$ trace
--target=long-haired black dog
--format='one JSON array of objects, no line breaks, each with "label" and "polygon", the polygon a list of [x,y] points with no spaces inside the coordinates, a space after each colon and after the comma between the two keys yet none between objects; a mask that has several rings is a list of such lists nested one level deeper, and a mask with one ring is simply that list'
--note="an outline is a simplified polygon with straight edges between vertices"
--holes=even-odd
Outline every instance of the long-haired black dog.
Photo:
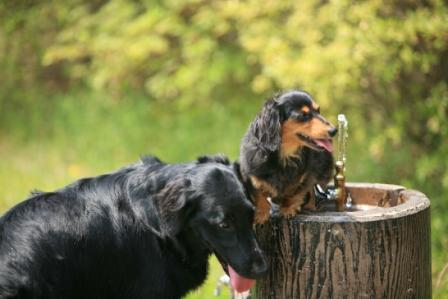
[{"label": "long-haired black dog", "polygon": [[244,194],[243,188],[230,167],[219,163],[166,164],[153,157],[148,157],[137,163],[110,174],[80,180],[62,189],[47,193],[36,193],[0,218],[0,298],[179,298],[200,285],[206,279],[209,255],[214,251],[240,275],[254,279],[267,271],[266,262],[252,231],[254,208]]},{"label": "long-haired black dog", "polygon": [[331,178],[333,162],[332,153],[332,137],[336,135],[337,129],[321,116],[319,107],[307,93],[300,91],[289,91],[278,95],[266,102],[262,110],[252,122],[242,141],[240,153],[240,167],[242,179],[247,190],[257,209],[255,219],[257,223],[264,223],[269,217],[270,204],[267,200],[268,196],[275,202],[279,204],[281,213],[286,216],[293,216],[300,210],[306,199],[313,195],[312,188],[318,183],[324,188]]}]

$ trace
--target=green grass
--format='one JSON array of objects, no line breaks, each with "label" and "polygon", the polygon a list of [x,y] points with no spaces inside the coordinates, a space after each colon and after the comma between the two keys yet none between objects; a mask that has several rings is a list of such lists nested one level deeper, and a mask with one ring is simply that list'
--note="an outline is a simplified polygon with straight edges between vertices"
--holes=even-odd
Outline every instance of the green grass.
[{"label": "green grass", "polygon": [[[46,100],[41,96],[28,98],[22,107],[6,107],[0,120],[0,154],[2,158],[0,165],[0,212],[3,212],[25,198],[35,188],[46,191],[54,190],[79,178],[108,172],[135,161],[143,154],[154,154],[168,162],[177,162],[193,160],[200,154],[211,153],[223,153],[235,159],[238,155],[240,141],[249,123],[260,108],[261,101],[230,101],[226,103],[203,103],[201,107],[178,107],[173,104],[157,103],[136,95],[122,100],[104,100],[103,95],[86,92],[71,92],[64,96],[58,95]],[[386,151],[387,157],[380,163],[369,156],[363,145],[350,142],[349,147],[349,157],[348,176],[350,181],[364,181],[403,184],[407,187],[418,189],[427,194],[432,201],[432,247],[434,298],[448,298],[448,271],[441,275],[443,269],[448,263],[448,223],[445,219],[448,212],[447,191],[430,185],[415,185],[408,171],[397,168],[407,157],[405,152]],[[223,272],[216,260],[212,259],[209,278],[201,288],[189,295],[188,299],[211,298],[218,278]],[[229,298],[228,291],[218,298]]]}]

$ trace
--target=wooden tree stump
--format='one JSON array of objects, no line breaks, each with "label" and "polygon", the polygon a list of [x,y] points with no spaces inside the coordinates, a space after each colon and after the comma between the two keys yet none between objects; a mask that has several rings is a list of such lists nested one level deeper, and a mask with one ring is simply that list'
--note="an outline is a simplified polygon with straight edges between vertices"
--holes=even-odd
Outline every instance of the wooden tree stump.
[{"label": "wooden tree stump", "polygon": [[267,223],[256,228],[257,237],[270,262],[270,270],[268,275],[258,281],[252,293],[253,297],[261,299],[336,298],[431,298],[430,222],[429,200],[421,192],[406,190],[400,186],[376,184],[348,184],[348,190],[356,208],[364,211],[342,212],[324,212],[301,214],[291,219],[273,218]]}]

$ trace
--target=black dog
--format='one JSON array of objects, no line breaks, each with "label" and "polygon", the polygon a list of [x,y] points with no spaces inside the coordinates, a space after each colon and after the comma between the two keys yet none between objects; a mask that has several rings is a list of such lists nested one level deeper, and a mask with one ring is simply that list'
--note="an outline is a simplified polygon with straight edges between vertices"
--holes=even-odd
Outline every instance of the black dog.
[{"label": "black dog", "polygon": [[240,154],[241,172],[242,179],[248,193],[256,206],[256,223],[264,223],[269,217],[270,204],[267,200],[268,196],[275,202],[279,204],[281,213],[286,216],[295,215],[301,208],[306,199],[313,195],[313,186],[319,184],[324,188],[331,178],[333,166],[332,149],[332,138],[338,130],[320,115],[319,106],[314,102],[309,94],[299,91],[290,91],[278,95],[266,102],[260,114],[254,119],[242,141]]},{"label": "black dog", "polygon": [[156,158],[148,157],[137,163],[110,174],[80,180],[58,191],[47,193],[36,193],[0,218],[0,298],[179,298],[200,285],[207,278],[208,258],[213,250],[243,277],[255,278],[266,272],[267,267],[252,230],[254,207],[246,198],[242,186],[228,165],[212,163],[166,164]]}]

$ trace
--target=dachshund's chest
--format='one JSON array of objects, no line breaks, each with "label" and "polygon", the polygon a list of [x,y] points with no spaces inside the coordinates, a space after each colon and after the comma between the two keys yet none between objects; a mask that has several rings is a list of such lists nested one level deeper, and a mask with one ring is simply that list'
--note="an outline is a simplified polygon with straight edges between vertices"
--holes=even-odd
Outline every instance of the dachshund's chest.
[{"label": "dachshund's chest", "polygon": [[255,189],[272,198],[279,197],[288,197],[306,190],[316,183],[316,179],[311,170],[306,167],[284,167],[276,170],[268,175],[261,177],[251,176],[251,181]]}]

